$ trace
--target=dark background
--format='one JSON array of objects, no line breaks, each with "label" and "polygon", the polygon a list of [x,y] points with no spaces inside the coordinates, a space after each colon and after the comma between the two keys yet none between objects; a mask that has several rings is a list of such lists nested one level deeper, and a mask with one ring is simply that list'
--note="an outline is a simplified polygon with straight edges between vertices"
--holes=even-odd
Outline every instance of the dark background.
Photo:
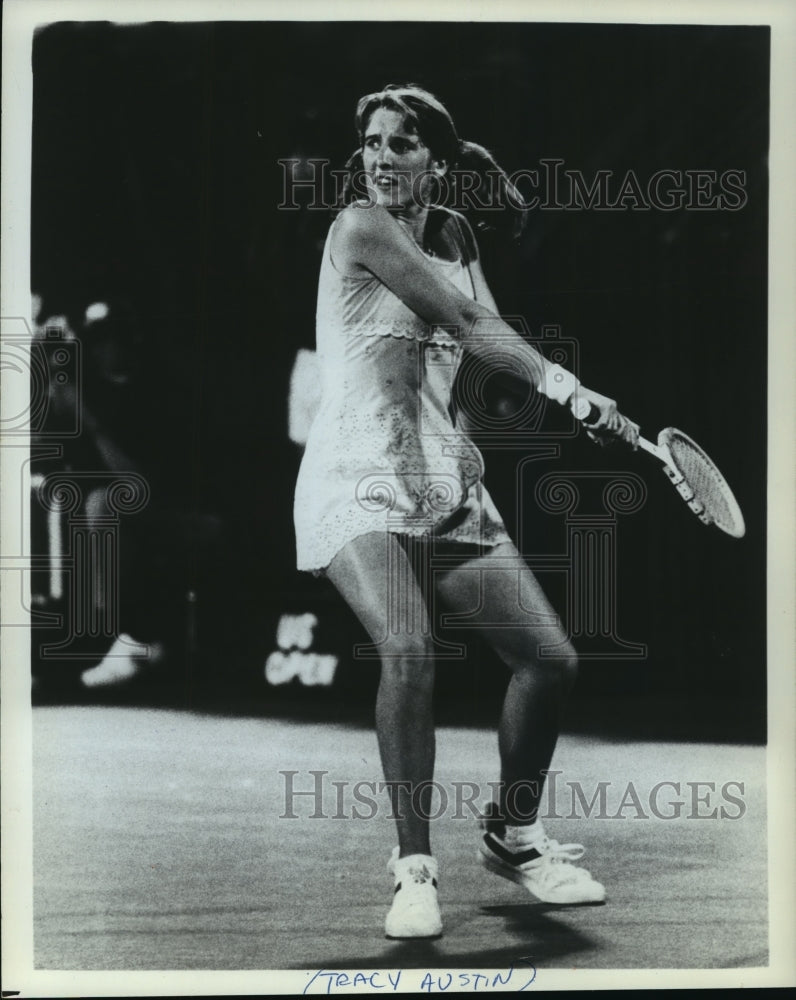
[{"label": "dark background", "polygon": [[[650,493],[641,511],[618,520],[616,616],[621,637],[648,645],[646,660],[585,662],[571,718],[584,719],[598,702],[607,727],[733,738],[764,734],[765,654],[766,349],[769,50],[768,28],[546,24],[235,23],[118,25],[60,23],[39,31],[33,49],[32,288],[44,301],[43,316],[65,312],[76,329],[90,301],[124,301],[134,319],[138,365],[129,407],[113,416],[117,432],[156,489],[188,517],[208,516],[219,529],[214,545],[197,536],[175,554],[174,619],[184,616],[184,589],[194,585],[198,595],[198,651],[175,668],[172,687],[184,700],[257,708],[287,703],[286,691],[266,687],[261,672],[281,613],[314,610],[321,620],[316,646],[342,655],[336,694],[346,703],[369,703],[376,667],[345,660],[359,629],[328,584],[295,571],[291,505],[300,449],[287,438],[287,383],[297,349],[313,347],[316,282],[328,213],[280,210],[283,158],[326,157],[339,168],[355,145],[352,114],[358,97],[391,82],[415,81],[446,102],[462,136],[487,145],[506,169],[538,168],[540,159],[556,157],[588,178],[609,168],[617,181],[630,169],[644,182],[657,170],[745,170],[747,203],[740,211],[533,211],[518,247],[488,234],[481,244],[485,270],[502,312],[523,315],[534,333],[551,323],[578,342],[583,382],[615,398],[651,438],[662,426],[677,425],[705,446],[733,487],[747,519],[747,536],[740,542],[702,526],[675,495],[652,460],[598,450],[583,437],[563,441],[560,460],[539,463],[540,473],[553,470],[633,471],[647,479]],[[563,551],[564,521],[515,501],[515,470],[523,449],[484,449],[488,485],[511,527],[521,518],[526,554]],[[440,665],[441,707],[464,700],[466,720],[501,689],[503,673],[476,645],[470,661]],[[292,698],[321,704],[334,693],[293,686]],[[541,577],[561,608],[561,580]]]}]

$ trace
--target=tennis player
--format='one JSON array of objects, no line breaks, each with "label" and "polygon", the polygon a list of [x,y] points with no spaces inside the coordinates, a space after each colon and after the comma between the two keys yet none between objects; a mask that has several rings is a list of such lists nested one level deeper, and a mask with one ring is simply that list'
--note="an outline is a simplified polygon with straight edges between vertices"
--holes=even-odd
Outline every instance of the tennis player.
[{"label": "tennis player", "polygon": [[[384,929],[390,938],[431,938],[443,933],[437,893],[438,863],[431,853],[429,819],[435,748],[432,700],[435,649],[426,622],[429,598],[419,566],[429,551],[446,553],[446,571],[433,574],[437,596],[454,612],[482,611],[485,637],[511,672],[497,735],[501,764],[500,795],[484,809],[479,857],[485,868],[526,888],[539,900],[555,903],[602,902],[606,890],[587,870],[574,864],[585,852],[580,845],[563,845],[548,837],[537,814],[545,777],[556,744],[562,707],[576,675],[576,655],[540,586],[518,552],[482,482],[483,456],[451,416],[452,381],[465,350],[489,363],[498,343],[539,391],[566,407],[577,395],[591,404],[593,433],[635,444],[639,428],[620,414],[614,401],[583,387],[572,373],[549,363],[501,319],[482,272],[474,233],[464,215],[445,207],[477,177],[491,185],[502,210],[522,219],[523,201],[489,153],[481,146],[460,140],[449,112],[433,95],[415,85],[391,86],[360,99],[354,116],[360,145],[350,162],[345,206],[332,223],[323,252],[317,303],[317,346],[322,376],[322,400],[308,437],[294,497],[298,569],[326,575],[355,613],[379,650],[381,670],[375,713],[380,756],[396,819],[398,844],[388,864],[396,886]],[[557,649],[555,657],[539,655],[541,645]]]}]

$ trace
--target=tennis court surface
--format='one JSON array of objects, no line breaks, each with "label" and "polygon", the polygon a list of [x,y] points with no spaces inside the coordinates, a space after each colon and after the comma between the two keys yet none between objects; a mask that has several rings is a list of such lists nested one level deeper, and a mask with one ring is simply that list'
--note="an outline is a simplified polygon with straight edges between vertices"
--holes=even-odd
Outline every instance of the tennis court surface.
[{"label": "tennis court surface", "polygon": [[434,942],[390,942],[382,934],[392,886],[385,866],[394,842],[386,797],[365,783],[381,779],[375,736],[368,728],[345,724],[218,716],[166,709],[84,706],[41,706],[34,709],[34,948],[36,969],[95,970],[505,968],[523,956],[537,968],[640,969],[761,967],[767,964],[767,869],[765,823],[765,747],[724,744],[637,742],[564,734],[555,755],[556,795],[546,803],[565,818],[545,821],[551,837],[587,845],[584,863],[607,887],[609,901],[603,906],[569,908],[538,903],[518,887],[486,873],[475,861],[479,831],[468,804],[474,786],[488,798],[488,782],[498,776],[495,734],[485,729],[444,727],[438,731],[437,804],[442,813],[431,834],[440,863],[444,937]]}]

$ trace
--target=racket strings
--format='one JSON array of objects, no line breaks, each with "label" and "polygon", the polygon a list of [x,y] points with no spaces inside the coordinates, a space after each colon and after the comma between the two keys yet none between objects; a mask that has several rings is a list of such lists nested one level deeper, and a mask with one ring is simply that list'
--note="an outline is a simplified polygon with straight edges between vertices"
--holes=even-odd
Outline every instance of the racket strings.
[{"label": "racket strings", "polygon": [[739,536],[743,534],[745,529],[741,511],[729,486],[715,465],[701,449],[684,434],[672,429],[667,436],[666,443],[675,465],[693,491],[694,497],[704,509],[704,513],[723,530],[733,535]]}]

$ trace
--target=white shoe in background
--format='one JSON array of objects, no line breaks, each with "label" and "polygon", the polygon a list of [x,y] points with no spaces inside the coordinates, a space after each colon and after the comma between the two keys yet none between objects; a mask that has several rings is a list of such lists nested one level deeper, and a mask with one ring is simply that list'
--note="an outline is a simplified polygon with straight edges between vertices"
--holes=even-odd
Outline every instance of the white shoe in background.
[{"label": "white shoe in background", "polygon": [[[93,688],[120,684],[131,679],[151,665],[157,662],[162,657],[163,649],[160,643],[153,643],[148,646],[139,643],[127,634],[122,633],[116,640],[99,664],[82,672],[81,681],[85,687]],[[147,649],[150,655],[146,656]]]}]

